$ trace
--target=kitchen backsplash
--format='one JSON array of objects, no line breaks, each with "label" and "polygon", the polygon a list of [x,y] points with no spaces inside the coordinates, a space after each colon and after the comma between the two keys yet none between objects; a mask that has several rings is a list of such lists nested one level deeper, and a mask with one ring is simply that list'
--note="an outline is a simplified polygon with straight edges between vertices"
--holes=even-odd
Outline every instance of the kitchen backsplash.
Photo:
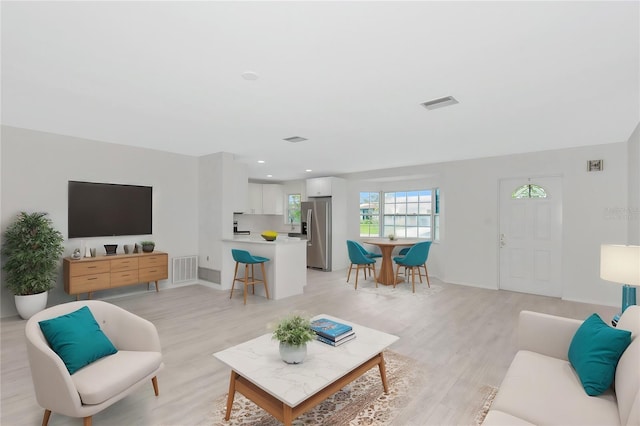
[{"label": "kitchen backsplash", "polygon": [[271,230],[279,232],[300,232],[300,225],[294,225],[294,231],[291,230],[291,225],[284,224],[284,215],[270,215],[240,214],[234,214],[234,220],[238,222],[238,231],[251,231],[251,234],[259,234],[266,230]]}]

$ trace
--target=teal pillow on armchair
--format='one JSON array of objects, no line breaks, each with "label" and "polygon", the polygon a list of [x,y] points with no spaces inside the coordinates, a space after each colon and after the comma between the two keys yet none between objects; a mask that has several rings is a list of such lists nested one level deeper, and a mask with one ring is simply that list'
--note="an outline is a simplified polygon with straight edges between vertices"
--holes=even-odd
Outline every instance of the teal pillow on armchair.
[{"label": "teal pillow on armchair", "polygon": [[615,376],[615,371],[620,357],[631,342],[631,331],[616,329],[607,325],[596,313],[586,319],[576,332],[571,342],[568,353],[568,359],[579,377],[583,387],[588,395],[593,396],[600,395],[610,387]]},{"label": "teal pillow on armchair", "polygon": [[74,374],[79,369],[99,359],[117,352],[116,348],[103,332],[88,307],[84,306],[76,311],[52,319],[40,321],[39,326],[51,347],[64,362],[70,374]]}]

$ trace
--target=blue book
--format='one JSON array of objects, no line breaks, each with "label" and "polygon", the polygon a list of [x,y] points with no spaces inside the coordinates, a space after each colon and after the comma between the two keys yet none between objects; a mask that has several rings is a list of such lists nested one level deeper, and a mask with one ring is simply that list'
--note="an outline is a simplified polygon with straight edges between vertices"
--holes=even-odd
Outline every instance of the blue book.
[{"label": "blue book", "polygon": [[352,327],[348,325],[333,321],[325,318],[321,318],[311,322],[311,329],[317,334],[323,337],[334,341],[342,335],[352,331]]}]

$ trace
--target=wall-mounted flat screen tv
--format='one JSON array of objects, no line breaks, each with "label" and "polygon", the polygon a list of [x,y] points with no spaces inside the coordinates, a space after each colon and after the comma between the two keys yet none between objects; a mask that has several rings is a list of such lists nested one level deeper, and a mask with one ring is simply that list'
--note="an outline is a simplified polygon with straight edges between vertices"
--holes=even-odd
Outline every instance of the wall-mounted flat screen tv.
[{"label": "wall-mounted flat screen tv", "polygon": [[75,238],[109,236],[138,235],[152,234],[152,187],[131,185],[68,181],[68,238]]}]

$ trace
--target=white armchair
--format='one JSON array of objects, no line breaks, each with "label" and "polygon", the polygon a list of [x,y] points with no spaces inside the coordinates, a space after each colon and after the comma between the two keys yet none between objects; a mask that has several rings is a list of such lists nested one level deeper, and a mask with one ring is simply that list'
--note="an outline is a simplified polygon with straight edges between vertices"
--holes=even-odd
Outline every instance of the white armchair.
[{"label": "white armchair", "polygon": [[[51,307],[35,315],[28,320],[25,331],[28,355],[37,402],[45,410],[42,425],[46,426],[52,412],[72,417],[83,417],[85,426],[90,426],[94,415],[133,392],[138,386],[148,380],[152,381],[155,395],[158,396],[157,374],[163,367],[161,348],[158,334],[154,324],[121,308],[106,302],[88,300],[63,304]],[[76,311],[86,305],[95,318],[104,333],[118,350],[115,354],[104,357],[88,365],[71,375],[62,360],[50,347],[39,326],[39,321],[53,318]]]}]

